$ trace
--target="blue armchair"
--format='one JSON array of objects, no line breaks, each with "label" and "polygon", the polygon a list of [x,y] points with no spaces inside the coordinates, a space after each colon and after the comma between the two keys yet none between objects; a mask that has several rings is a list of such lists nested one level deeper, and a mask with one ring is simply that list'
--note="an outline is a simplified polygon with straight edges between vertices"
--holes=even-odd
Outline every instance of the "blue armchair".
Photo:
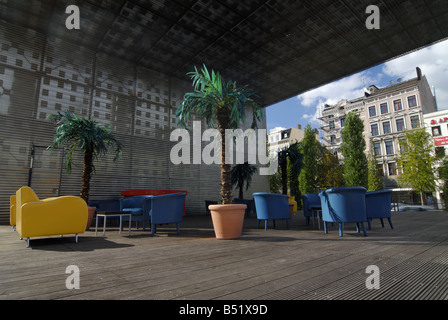
[{"label": "blue armchair", "polygon": [[270,193],[253,193],[254,198],[256,211],[258,221],[257,222],[257,227],[259,227],[260,220],[265,220],[265,231],[267,227],[268,220],[273,220],[273,224],[275,229],[275,220],[282,219],[286,219],[286,225],[289,230],[289,218],[290,220],[288,196],[287,195]]},{"label": "blue armchair", "polygon": [[[147,195],[142,195],[140,196],[136,196],[126,197],[121,199],[121,207],[120,211],[131,212],[131,221],[136,222],[136,226],[138,229],[138,222],[143,222],[143,230],[145,230],[147,221],[150,221],[150,217],[149,213],[151,208],[151,197],[153,196]],[[127,216],[123,216],[123,221],[128,221],[129,217]]]},{"label": "blue armchair", "polygon": [[[321,200],[318,194],[316,193],[308,193],[302,195],[303,209],[303,213],[306,219],[306,224],[309,225],[310,217],[314,216],[313,215],[313,211],[320,210],[321,210]],[[314,219],[313,222],[314,224]]]},{"label": "blue armchair", "polygon": [[177,228],[177,234],[180,234],[179,224],[182,220],[183,216],[183,210],[185,201],[186,193],[174,193],[170,194],[155,196],[151,196],[151,208],[149,214],[151,221],[151,234],[154,235],[156,231],[156,225],[161,224],[166,224],[175,223]]},{"label": "blue armchair", "polygon": [[339,233],[342,238],[343,234],[343,223],[356,223],[357,231],[360,232],[359,225],[361,223],[364,235],[367,236],[366,230],[363,222],[367,221],[366,208],[366,189],[362,187],[343,187],[337,188],[329,189],[319,193],[321,199],[322,209],[322,218],[324,222],[324,227],[325,233],[328,233],[327,226],[327,222],[332,222],[339,223]]},{"label": "blue armchair", "polygon": [[391,229],[393,229],[393,225],[391,219],[391,200],[392,190],[379,190],[377,191],[366,192],[366,211],[369,230],[371,229],[371,220],[374,218],[379,218],[383,228],[384,226],[383,218],[387,218],[389,222]]}]

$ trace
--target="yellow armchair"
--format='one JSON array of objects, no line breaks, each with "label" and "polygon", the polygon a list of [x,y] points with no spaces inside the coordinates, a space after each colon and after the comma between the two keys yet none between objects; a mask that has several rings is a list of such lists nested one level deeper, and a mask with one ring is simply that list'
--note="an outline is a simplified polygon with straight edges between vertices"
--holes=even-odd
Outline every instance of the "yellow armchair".
[{"label": "yellow armchair", "polygon": [[16,193],[16,229],[20,236],[27,239],[27,247],[29,247],[29,242],[31,237],[40,237],[71,234],[75,234],[76,243],[78,241],[78,234],[85,232],[87,220],[87,204],[82,198],[74,196],[64,196],[44,199],[40,200],[31,188],[27,187],[22,187]]},{"label": "yellow armchair", "polygon": [[288,202],[289,204],[293,204],[294,205],[293,208],[293,212],[297,212],[297,202],[295,200],[294,196],[290,196],[288,192]]},{"label": "yellow armchair", "polygon": [[15,230],[16,222],[16,195],[11,195],[10,198],[10,224]]}]

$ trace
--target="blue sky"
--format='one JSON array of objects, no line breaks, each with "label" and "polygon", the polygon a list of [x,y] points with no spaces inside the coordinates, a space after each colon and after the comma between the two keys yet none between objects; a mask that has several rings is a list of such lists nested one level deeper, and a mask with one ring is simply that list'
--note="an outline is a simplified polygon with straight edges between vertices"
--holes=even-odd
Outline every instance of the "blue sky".
[{"label": "blue sky", "polygon": [[416,77],[416,67],[419,67],[427,78],[431,89],[434,85],[439,110],[448,109],[448,39],[425,48],[386,62],[376,66],[348,76],[344,78],[267,107],[266,111],[267,131],[277,127],[290,128],[301,124],[303,129],[308,123],[314,128],[319,128],[320,124],[318,120],[318,108],[326,104],[333,104],[343,99],[353,99],[363,95],[363,89],[373,84],[380,88],[390,85],[390,81],[396,82],[399,77],[404,81]]}]

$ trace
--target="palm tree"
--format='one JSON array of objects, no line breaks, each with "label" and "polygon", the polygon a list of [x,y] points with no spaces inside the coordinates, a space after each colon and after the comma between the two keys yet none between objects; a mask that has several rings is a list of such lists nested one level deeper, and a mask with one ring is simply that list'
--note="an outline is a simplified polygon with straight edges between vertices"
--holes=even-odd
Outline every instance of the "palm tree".
[{"label": "palm tree", "polygon": [[243,199],[243,193],[244,183],[246,186],[246,191],[250,186],[252,178],[252,175],[257,172],[257,167],[248,163],[248,162],[243,163],[245,164],[238,164],[234,166],[231,170],[231,180],[232,186],[236,186],[239,190],[239,199]]},{"label": "palm tree", "polygon": [[48,149],[53,149],[63,145],[68,145],[68,151],[65,162],[66,170],[69,175],[71,173],[74,151],[79,148],[84,153],[82,179],[82,183],[80,195],[88,204],[90,185],[90,181],[92,173],[95,169],[94,165],[94,161],[108,152],[110,148],[114,148],[115,157],[114,162],[122,155],[122,145],[112,134],[110,128],[99,125],[97,122],[90,118],[78,118],[75,114],[71,115],[67,110],[64,115],[58,112],[58,115],[50,115],[47,119],[55,121],[57,125],[55,135],[52,143]]},{"label": "palm tree", "polygon": [[226,156],[226,144],[225,133],[226,129],[237,129],[241,123],[245,123],[246,106],[252,106],[252,128],[257,128],[257,123],[262,117],[262,111],[259,105],[255,100],[256,94],[246,86],[238,87],[236,83],[231,81],[225,82],[219,73],[209,72],[205,64],[200,72],[195,66],[195,71],[188,73],[193,81],[194,92],[186,93],[183,101],[176,111],[176,115],[179,120],[179,125],[186,127],[189,120],[192,114],[196,114],[207,121],[208,125],[213,128],[217,127],[219,131],[221,139],[221,192],[222,204],[232,204],[231,165],[225,162]]}]

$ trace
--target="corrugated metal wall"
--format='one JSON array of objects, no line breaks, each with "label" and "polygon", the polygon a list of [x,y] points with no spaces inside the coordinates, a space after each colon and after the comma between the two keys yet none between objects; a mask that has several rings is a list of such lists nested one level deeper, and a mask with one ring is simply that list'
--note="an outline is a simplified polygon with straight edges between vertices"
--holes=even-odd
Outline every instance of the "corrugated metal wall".
[{"label": "corrugated metal wall", "polygon": [[[63,166],[64,150],[49,151],[45,148],[51,143],[55,125],[46,120],[47,115],[68,110],[80,116],[91,116],[100,123],[110,126],[124,146],[123,157],[115,164],[110,156],[96,162],[96,170],[91,182],[90,199],[96,199],[120,195],[122,189],[180,189],[188,191],[186,206],[186,214],[201,214],[205,212],[204,199],[219,199],[219,165],[173,165],[169,158],[170,151],[175,142],[170,142],[170,132],[178,126],[175,111],[182,100],[184,93],[191,90],[191,84],[107,55],[99,54],[85,48],[54,38],[46,38],[34,31],[0,22],[0,224],[9,221],[9,197],[21,186],[31,184],[39,197],[73,194],[79,194],[82,158],[80,154],[75,155],[76,165],[71,175],[67,175]],[[269,187],[267,176],[256,175],[253,180],[252,187],[246,194],[258,191],[267,191]],[[201,130],[207,129],[204,123]],[[261,127],[265,129],[265,121]]]}]

